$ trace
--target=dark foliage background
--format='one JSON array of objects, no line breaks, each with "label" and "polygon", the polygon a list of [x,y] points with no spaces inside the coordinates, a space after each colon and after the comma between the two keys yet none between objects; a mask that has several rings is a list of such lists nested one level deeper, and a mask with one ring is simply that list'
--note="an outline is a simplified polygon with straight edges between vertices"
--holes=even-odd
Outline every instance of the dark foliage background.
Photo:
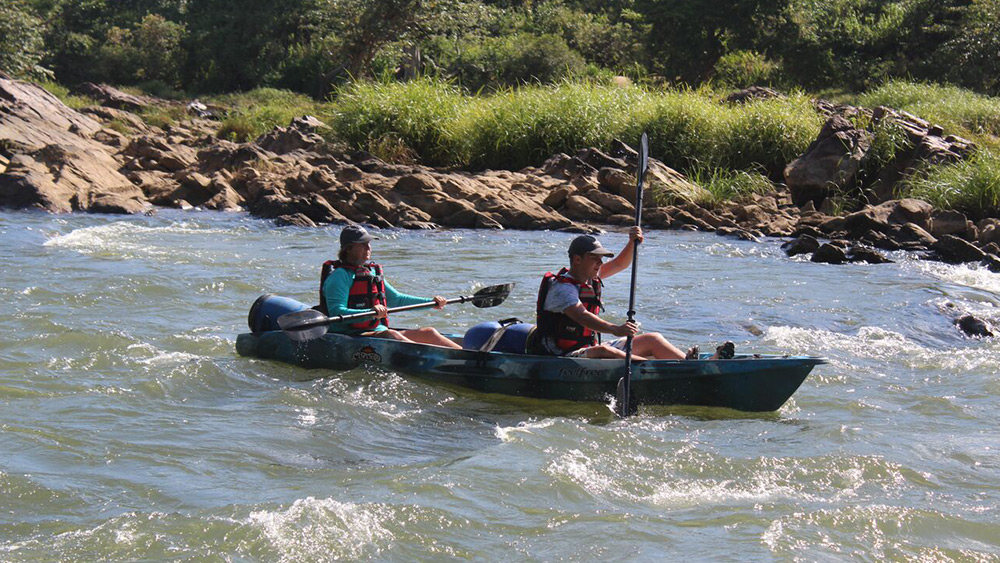
[{"label": "dark foliage background", "polygon": [[948,82],[991,95],[1000,94],[1000,0],[608,0],[40,0],[8,0],[0,5],[0,68],[12,76],[53,79],[69,85],[86,80],[139,86],[153,92],[219,93],[265,87],[287,88],[321,99],[352,78],[408,79],[421,74],[449,80],[469,92],[494,91],[526,82],[552,83],[569,78],[625,76],[640,82],[696,86],[709,81],[731,87],[762,85],[862,91],[894,78]]}]

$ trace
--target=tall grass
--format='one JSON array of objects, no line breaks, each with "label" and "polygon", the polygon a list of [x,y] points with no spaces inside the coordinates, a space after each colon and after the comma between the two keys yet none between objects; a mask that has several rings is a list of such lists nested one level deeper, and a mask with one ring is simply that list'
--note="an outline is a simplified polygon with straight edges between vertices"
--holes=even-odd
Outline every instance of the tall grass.
[{"label": "tall grass", "polygon": [[708,199],[696,202],[703,204],[716,204],[730,200],[740,201],[745,200],[754,194],[765,194],[773,191],[774,186],[765,175],[749,170],[730,170],[719,168],[698,167],[689,171],[689,179],[704,188]]},{"label": "tall grass", "polygon": [[948,132],[964,136],[979,137],[985,135],[1000,136],[1000,99],[981,95],[958,87],[899,81],[892,81],[858,97],[857,103],[866,107],[875,107],[883,105],[906,111],[942,126]]},{"label": "tall grass", "polygon": [[763,169],[771,178],[778,178],[786,164],[801,155],[822,126],[822,119],[815,111],[805,94],[795,94],[787,98],[760,101],[736,106],[720,102],[712,91],[684,91],[668,91],[651,100],[652,109],[642,127],[650,132],[651,151],[669,165],[682,170],[714,169],[747,170]]},{"label": "tall grass", "polygon": [[536,165],[557,152],[573,153],[584,147],[607,147],[613,139],[633,129],[630,122],[634,106],[641,103],[648,95],[638,87],[624,88],[585,82],[567,83],[550,86],[528,86],[502,92],[468,103],[449,131],[460,150],[457,156],[460,161],[474,167],[498,167],[515,169],[530,165]]},{"label": "tall grass", "polygon": [[823,123],[823,119],[816,113],[808,98],[802,94],[795,94],[789,97],[774,99],[739,105],[728,111],[721,112],[724,122],[717,157],[723,167],[736,170],[750,170],[760,164],[772,178],[778,178],[782,176],[785,165],[801,155],[815,138]]},{"label": "tall grass", "polygon": [[456,140],[449,131],[460,112],[471,100],[460,93],[459,89],[447,83],[422,78],[408,82],[354,82],[337,92],[333,110],[332,125],[336,135],[350,145],[370,151],[383,158],[388,158],[387,148],[394,153],[416,153],[425,164],[438,165],[458,164]]},{"label": "tall grass", "polygon": [[982,151],[969,160],[952,165],[930,167],[922,174],[912,177],[902,186],[901,195],[922,199],[939,208],[960,210],[976,217],[995,216],[1000,205],[1000,157],[988,151]]},{"label": "tall grass", "polygon": [[260,88],[244,93],[224,95],[210,99],[212,103],[230,108],[223,118],[217,137],[241,142],[253,139],[277,126],[287,126],[292,118],[306,114],[311,114],[323,119],[326,112],[325,106],[316,102],[309,97],[289,91],[270,88]]},{"label": "tall grass", "polygon": [[633,145],[643,130],[650,133],[651,155],[680,170],[704,166],[751,170],[763,168],[774,176],[809,145],[822,123],[804,95],[737,106],[721,103],[713,92],[684,90],[651,91],[639,86],[618,86],[586,81],[524,86],[481,96],[468,96],[449,84],[423,79],[408,83],[355,83],[342,90],[335,102],[334,133],[350,145],[370,150],[387,145],[400,152],[401,145],[420,155],[424,163],[436,165],[516,169],[540,163],[557,152],[572,153],[584,147],[606,148],[615,137]]}]

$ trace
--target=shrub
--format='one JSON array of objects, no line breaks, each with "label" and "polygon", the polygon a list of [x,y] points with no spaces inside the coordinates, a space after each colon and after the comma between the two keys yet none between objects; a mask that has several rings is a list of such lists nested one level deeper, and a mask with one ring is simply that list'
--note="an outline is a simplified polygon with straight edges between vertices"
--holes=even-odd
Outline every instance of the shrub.
[{"label": "shrub", "polygon": [[553,83],[567,77],[581,75],[587,68],[582,56],[567,45],[563,38],[553,35],[536,36],[522,33],[511,36],[488,38],[464,46],[463,53],[452,65],[462,86],[472,91],[478,91],[484,88],[495,90],[507,86],[514,86],[530,82]]},{"label": "shrub", "polygon": [[116,26],[110,27],[104,42],[98,50],[99,60],[103,75],[114,82],[131,84],[154,81],[165,84],[176,85],[180,83],[180,70],[184,63],[185,53],[180,45],[186,36],[185,26],[167,20],[161,16],[154,14],[148,14],[132,28],[124,29]]},{"label": "shrub", "polygon": [[323,120],[323,107],[306,96],[285,90],[269,88],[259,88],[245,93],[220,96],[211,99],[212,103],[230,108],[223,117],[221,126],[216,135],[220,138],[241,142],[253,139],[277,126],[286,126],[291,122],[292,118],[306,114],[313,114]]},{"label": "shrub", "polygon": [[779,71],[779,65],[758,52],[738,50],[723,55],[716,63],[714,69],[714,77],[716,82],[725,87],[738,88],[744,88],[755,85],[772,85],[777,82]]}]

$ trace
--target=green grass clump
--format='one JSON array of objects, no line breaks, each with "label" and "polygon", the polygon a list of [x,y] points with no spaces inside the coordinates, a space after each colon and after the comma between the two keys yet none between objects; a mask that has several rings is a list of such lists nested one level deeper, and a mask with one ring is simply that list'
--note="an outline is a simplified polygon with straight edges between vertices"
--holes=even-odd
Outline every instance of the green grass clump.
[{"label": "green grass clump", "polygon": [[922,199],[939,208],[946,209],[955,209],[976,217],[996,216],[1000,210],[1000,157],[989,151],[981,151],[971,159],[951,165],[928,167],[920,174],[913,176],[904,183],[900,192],[902,196]]},{"label": "green grass clump", "polygon": [[165,129],[187,118],[186,107],[177,105],[179,106],[149,106],[140,111],[140,116],[148,125]]},{"label": "green grass clump", "polygon": [[611,86],[585,82],[567,83],[550,86],[533,85],[504,91],[470,102],[449,131],[460,148],[459,160],[474,167],[519,169],[526,166],[539,164],[552,155],[561,152],[574,153],[579,149],[592,146],[606,148],[614,138],[619,137],[634,142],[627,133],[636,129],[632,122],[632,107],[643,102],[647,95],[641,88]]},{"label": "green grass clump", "polygon": [[720,140],[724,128],[722,112],[728,110],[705,93],[688,90],[671,90],[654,95],[646,102],[645,107],[637,108],[634,130],[630,136],[636,139],[643,129],[648,133],[650,142],[650,154],[677,170],[691,170],[716,167],[720,165],[718,156]]},{"label": "green grass clump", "polygon": [[720,168],[699,167],[689,171],[689,180],[704,188],[708,196],[707,200],[695,202],[701,204],[716,204],[726,201],[744,201],[754,194],[766,194],[774,191],[774,186],[766,175],[750,170],[731,170]]},{"label": "green grass clump", "polygon": [[857,104],[867,107],[875,107],[882,105],[906,111],[943,127],[946,132],[976,138],[986,135],[993,136],[1000,136],[1000,99],[981,95],[955,86],[947,86],[899,81],[892,81],[858,97]]},{"label": "green grass clump", "polygon": [[823,118],[817,114],[806,95],[794,94],[786,98],[778,98],[741,104],[727,111],[720,112],[723,122],[716,148],[715,160],[722,167],[735,170],[751,170],[761,165],[770,177],[781,178],[785,165],[801,155],[816,137],[823,124]]},{"label": "green grass clump", "polygon": [[68,88],[55,82],[49,81],[38,84],[44,89],[55,96],[67,106],[73,109],[79,110],[84,107],[88,106],[101,105],[95,100],[86,96],[74,95],[70,93]]},{"label": "green grass clump", "polygon": [[408,82],[354,82],[337,92],[331,125],[335,135],[350,145],[369,151],[386,160],[399,160],[398,156],[406,154],[405,160],[421,159],[425,164],[446,165],[459,163],[454,145],[454,139],[448,130],[463,106],[470,102],[457,88],[447,83],[422,78]]},{"label": "green grass clump", "polygon": [[478,168],[518,169],[539,163],[559,152],[573,153],[584,147],[607,148],[616,137],[634,146],[642,131],[650,134],[651,155],[682,171],[704,166],[744,170],[764,169],[772,176],[779,176],[784,166],[803,152],[823,124],[804,94],[741,105],[724,104],[713,91],[671,90],[653,91],[634,85],[622,86],[592,81],[563,82],[555,85],[527,85],[480,96],[466,95],[450,84],[425,78],[406,83],[360,82],[345,87],[335,101],[334,133],[350,145],[405,160],[416,154],[424,164]]},{"label": "green grass clump", "polygon": [[271,130],[277,126],[288,126],[294,117],[310,114],[323,119],[324,107],[306,96],[289,91],[270,88],[260,88],[245,93],[224,95],[211,99],[211,103],[231,108],[225,114],[217,134],[219,138],[240,142],[251,140]]},{"label": "green grass clump", "polygon": [[683,90],[661,93],[650,100],[651,109],[644,112],[647,117],[638,123],[650,134],[651,152],[670,166],[683,171],[693,171],[706,169],[751,170],[763,169],[768,176],[779,177],[785,165],[802,154],[815,137],[822,125],[822,119],[815,111],[805,94],[796,94],[789,97],[734,105],[721,102],[713,92]]}]

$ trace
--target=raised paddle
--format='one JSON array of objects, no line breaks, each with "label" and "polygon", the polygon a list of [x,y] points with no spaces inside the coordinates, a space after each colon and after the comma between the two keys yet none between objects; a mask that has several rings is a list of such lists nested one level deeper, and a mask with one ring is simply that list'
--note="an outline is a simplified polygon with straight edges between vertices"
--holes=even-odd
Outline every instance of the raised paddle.
[{"label": "raised paddle", "polygon": [[[618,408],[617,414],[624,419],[637,411],[635,405],[630,405],[631,391],[631,361],[633,336],[627,336],[625,351],[625,375],[618,383],[616,404]],[[637,184],[635,202],[635,226],[641,226],[641,216],[643,197],[643,180],[648,167],[648,140],[647,135],[644,131],[641,136],[637,172]],[[635,314],[635,299],[639,240],[636,240],[633,249],[629,301],[629,308],[627,312],[627,322],[633,322]]]},{"label": "raised paddle", "polygon": [[[375,310],[354,314],[329,317],[314,309],[307,309],[300,311],[288,313],[279,317],[277,321],[279,326],[293,341],[306,341],[321,337],[326,333],[329,325],[338,322],[376,316]],[[447,304],[471,302],[478,308],[485,308],[497,306],[504,302],[509,295],[515,284],[509,283],[485,287],[479,290],[473,296],[462,296],[446,300]],[[395,313],[405,311],[432,307],[436,305],[435,301],[426,302],[388,309],[388,313]]]}]

